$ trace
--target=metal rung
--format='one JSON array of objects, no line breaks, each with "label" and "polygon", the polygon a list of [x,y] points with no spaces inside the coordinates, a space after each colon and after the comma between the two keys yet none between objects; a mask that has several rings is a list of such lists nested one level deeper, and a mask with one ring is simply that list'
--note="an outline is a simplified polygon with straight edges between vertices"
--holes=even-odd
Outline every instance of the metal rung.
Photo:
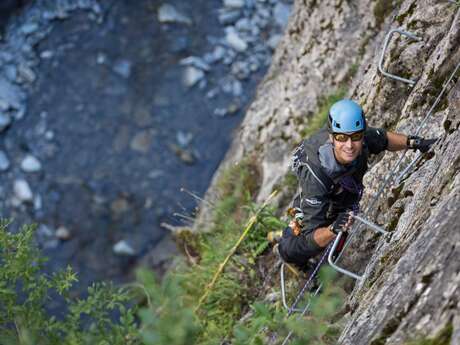
[{"label": "metal rung", "polygon": [[[354,273],[338,266],[335,262],[334,264],[333,256],[340,241],[343,235],[343,232],[340,232],[337,236],[329,253],[328,258],[329,265],[336,270],[340,272],[357,280],[363,281],[364,277],[363,275],[361,276]],[[353,218],[367,225],[371,229],[376,232],[382,234],[386,234],[390,233],[386,231],[381,227],[359,216],[351,214]]]},{"label": "metal rung", "polygon": [[396,80],[407,83],[411,86],[415,85],[416,81],[404,78],[387,72],[383,70],[383,64],[384,56],[388,46],[390,40],[393,34],[398,33],[401,35],[406,36],[412,39],[417,41],[421,41],[423,39],[410,32],[405,31],[401,28],[397,28],[399,29],[394,29],[390,30],[388,34],[386,36],[382,52],[380,56],[380,58],[378,68],[379,70],[383,75]]},{"label": "metal rung", "polygon": [[[280,269],[281,289],[282,301],[283,305],[287,310],[291,310],[291,308],[287,305],[285,289],[285,284],[284,273],[285,263],[283,262]],[[292,312],[302,312],[303,310],[304,309],[294,308],[293,307]]]}]

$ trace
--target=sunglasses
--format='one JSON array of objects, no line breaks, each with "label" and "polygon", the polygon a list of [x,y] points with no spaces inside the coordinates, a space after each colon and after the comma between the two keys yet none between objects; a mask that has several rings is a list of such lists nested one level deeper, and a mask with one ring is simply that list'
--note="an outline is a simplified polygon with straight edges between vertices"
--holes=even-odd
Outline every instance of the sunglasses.
[{"label": "sunglasses", "polygon": [[340,142],[347,142],[349,137],[354,142],[362,140],[364,136],[364,132],[362,131],[358,132],[356,132],[350,135],[342,133],[332,133],[334,139]]}]

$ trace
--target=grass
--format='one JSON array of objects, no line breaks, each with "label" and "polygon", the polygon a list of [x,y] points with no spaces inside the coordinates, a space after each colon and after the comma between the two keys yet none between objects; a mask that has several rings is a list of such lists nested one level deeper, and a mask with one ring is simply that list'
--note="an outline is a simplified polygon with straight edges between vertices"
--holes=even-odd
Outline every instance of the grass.
[{"label": "grass", "polygon": [[[183,278],[183,284],[185,291],[185,305],[194,306],[203,293],[214,274],[231,249],[239,238],[249,217],[255,213],[256,209],[253,200],[258,190],[259,176],[253,159],[247,158],[223,172],[217,185],[220,197],[213,210],[212,221],[210,227],[196,235],[194,252],[198,253],[199,259],[199,265],[181,268],[178,272]],[[257,295],[263,279],[256,268],[256,259],[269,247],[265,235],[276,227],[280,229],[286,225],[273,216],[273,210],[267,208],[260,213],[257,221],[247,237],[230,260],[210,293],[199,310],[197,315],[203,331],[198,342],[204,344],[213,344],[220,343],[227,336],[232,333],[235,323],[243,314],[249,310],[249,305]]]},{"label": "grass", "polygon": [[438,332],[434,338],[419,338],[405,343],[404,345],[449,345],[451,342],[452,335],[453,331],[453,327],[451,322],[450,322],[441,330]]}]

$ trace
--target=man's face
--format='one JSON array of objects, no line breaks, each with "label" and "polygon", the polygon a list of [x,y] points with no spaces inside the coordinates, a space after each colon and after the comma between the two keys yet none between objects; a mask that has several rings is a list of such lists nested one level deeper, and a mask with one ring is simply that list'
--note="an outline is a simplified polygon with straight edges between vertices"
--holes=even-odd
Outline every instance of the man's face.
[{"label": "man's face", "polygon": [[353,142],[350,136],[354,133],[346,133],[344,137],[344,135],[340,136],[342,140],[346,137],[346,141],[341,141],[334,138],[334,135],[330,135],[330,139],[333,144],[335,157],[339,163],[346,165],[352,163],[361,153],[363,145],[363,138]]}]

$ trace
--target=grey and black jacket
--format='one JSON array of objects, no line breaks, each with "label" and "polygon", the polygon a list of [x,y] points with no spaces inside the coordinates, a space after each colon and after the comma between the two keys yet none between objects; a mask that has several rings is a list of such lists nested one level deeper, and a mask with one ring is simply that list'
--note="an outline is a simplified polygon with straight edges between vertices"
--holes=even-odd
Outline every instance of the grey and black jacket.
[{"label": "grey and black jacket", "polygon": [[334,157],[332,144],[329,140],[327,128],[323,128],[311,138],[304,140],[294,153],[292,167],[298,178],[300,191],[294,201],[293,207],[299,208],[297,217],[302,219],[301,226],[303,234],[308,234],[317,228],[330,225],[336,218],[339,212],[356,209],[361,197],[363,188],[362,183],[363,177],[368,168],[368,160],[369,154],[377,154],[387,149],[388,143],[386,132],[383,128],[366,128],[362,153],[354,162],[348,166],[338,164]]}]

